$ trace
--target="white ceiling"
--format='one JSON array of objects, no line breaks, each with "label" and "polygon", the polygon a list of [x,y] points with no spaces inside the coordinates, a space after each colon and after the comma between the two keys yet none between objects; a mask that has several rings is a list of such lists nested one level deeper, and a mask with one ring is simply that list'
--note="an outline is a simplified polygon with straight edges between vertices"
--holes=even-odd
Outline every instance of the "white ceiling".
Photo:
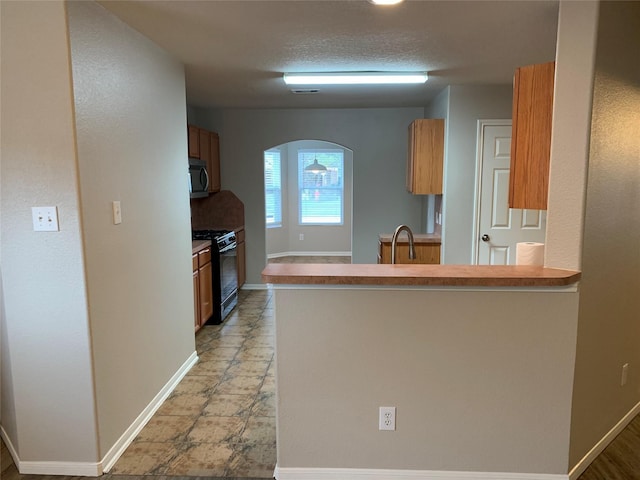
[{"label": "white ceiling", "polygon": [[[185,66],[188,103],[203,107],[256,108],[340,108],[424,106],[447,85],[464,84],[510,84],[515,67],[554,60],[558,10],[558,1],[453,1],[408,0],[398,6],[386,7],[374,6],[366,0],[259,0],[205,1],[175,0],[169,1],[145,0],[104,1],[100,4],[182,61]],[[296,95],[282,81],[282,72],[320,72],[322,71],[427,71],[430,77],[426,85],[412,86],[342,87],[321,87],[318,94]]]}]

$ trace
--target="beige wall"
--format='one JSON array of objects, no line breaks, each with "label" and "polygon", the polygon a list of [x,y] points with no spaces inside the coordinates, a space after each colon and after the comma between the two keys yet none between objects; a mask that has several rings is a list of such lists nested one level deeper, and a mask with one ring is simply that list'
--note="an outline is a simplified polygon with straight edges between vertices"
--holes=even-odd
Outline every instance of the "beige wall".
[{"label": "beige wall", "polygon": [[339,144],[353,151],[353,205],[352,258],[354,263],[376,263],[377,240],[379,233],[392,231],[398,224],[405,223],[418,232],[422,222],[422,198],[407,193],[405,185],[407,149],[407,128],[414,119],[424,117],[424,108],[320,109],[254,109],[203,110],[191,107],[188,114],[202,126],[218,132],[221,139],[221,176],[223,189],[232,190],[245,205],[245,221],[247,252],[247,283],[257,285],[262,285],[260,274],[266,264],[266,247],[264,221],[264,200],[263,153],[265,149],[292,141],[311,138]]},{"label": "beige wall", "polygon": [[[591,127],[582,260],[583,279],[581,283],[577,353],[571,433],[571,466],[575,465],[624,415],[640,402],[640,131],[640,58],[637,53],[640,42],[640,4],[636,2],[601,2],[600,7],[593,98],[593,122]],[[621,388],[621,370],[624,363],[630,364],[628,384]]]},{"label": "beige wall", "polygon": [[[4,288],[5,320],[3,327],[2,372],[2,425],[10,442],[23,462],[47,461],[95,463],[98,459],[95,408],[86,286],[83,256],[77,168],[73,127],[73,105],[65,11],[63,2],[4,2],[0,3],[2,46],[1,122],[2,240],[2,280]],[[60,232],[33,232],[30,207],[57,205],[60,223]]]},{"label": "beige wall", "polygon": [[[4,312],[2,323],[2,428],[22,470],[41,473],[99,472],[100,460],[194,351],[190,224],[188,191],[186,179],[187,153],[184,78],[182,66],[93,2],[4,2],[0,2],[2,27],[2,277]],[[31,206],[57,205],[61,231],[52,233],[32,232]],[[111,200],[122,201],[123,224],[114,227],[111,220]]]},{"label": "beige wall", "polygon": [[[512,85],[498,86],[453,85],[448,88],[448,97],[438,97],[436,101],[448,100],[445,128],[445,158],[444,179],[442,245],[441,262],[448,264],[472,264],[473,231],[474,227],[476,174],[477,123],[479,119],[510,119],[512,107]],[[444,105],[436,105],[435,110],[442,110]]]},{"label": "beige wall", "polygon": [[[183,66],[149,41],[93,2],[70,2],[68,6],[74,88],[81,195],[98,413],[101,458],[195,350],[193,324],[193,305],[189,198],[186,177],[187,168],[186,105]],[[119,225],[112,224],[111,203],[114,199],[121,201],[123,222]]]},{"label": "beige wall", "polygon": [[[278,468],[349,468],[566,474],[578,298],[576,292],[487,290],[391,290],[379,288],[339,289],[279,289],[275,291],[277,360]],[[378,407],[397,406],[397,429],[393,432],[378,432]]]},{"label": "beige wall", "polygon": [[597,29],[598,2],[560,2],[559,23],[557,41],[553,123],[546,238],[545,243],[545,264],[552,267],[580,270],[584,221],[584,204],[591,118],[591,102],[593,86],[593,67]]}]

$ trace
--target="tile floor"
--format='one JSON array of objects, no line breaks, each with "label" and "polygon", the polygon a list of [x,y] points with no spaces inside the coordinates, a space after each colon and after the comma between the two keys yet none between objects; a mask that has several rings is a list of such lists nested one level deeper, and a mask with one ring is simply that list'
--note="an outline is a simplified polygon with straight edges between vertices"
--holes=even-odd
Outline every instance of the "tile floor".
[{"label": "tile floor", "polygon": [[[274,335],[274,322],[270,290],[240,290],[238,305],[222,325],[204,327],[196,335],[196,347],[200,360],[188,373],[109,472],[113,475],[145,475],[272,478],[276,459],[275,416]],[[269,260],[275,263],[351,263],[351,257],[319,256],[289,256]]]},{"label": "tile floor", "polygon": [[221,326],[204,326],[196,335],[196,347],[200,360],[188,373],[109,472],[113,475],[145,475],[272,478],[276,459],[274,349],[274,322],[270,290],[240,291],[239,304]]}]

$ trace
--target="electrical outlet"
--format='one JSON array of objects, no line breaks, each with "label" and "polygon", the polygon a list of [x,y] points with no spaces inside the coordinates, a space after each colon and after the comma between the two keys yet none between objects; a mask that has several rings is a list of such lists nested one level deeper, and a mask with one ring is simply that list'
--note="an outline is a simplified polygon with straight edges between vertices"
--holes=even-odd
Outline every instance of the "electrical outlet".
[{"label": "electrical outlet", "polygon": [[304,240],[304,233],[300,233],[299,236],[299,240],[302,241]]},{"label": "electrical outlet", "polygon": [[625,386],[627,382],[628,378],[628,373],[629,365],[630,364],[626,363],[622,366],[621,385],[621,386]]},{"label": "electrical outlet", "polygon": [[392,431],[396,429],[396,407],[379,407],[379,430],[390,430]]}]

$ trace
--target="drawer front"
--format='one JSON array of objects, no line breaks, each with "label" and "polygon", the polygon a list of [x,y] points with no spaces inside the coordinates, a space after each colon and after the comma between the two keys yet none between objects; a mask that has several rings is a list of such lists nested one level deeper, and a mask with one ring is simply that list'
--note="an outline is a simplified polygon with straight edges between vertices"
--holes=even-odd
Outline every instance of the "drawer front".
[{"label": "drawer front", "polygon": [[198,252],[198,262],[200,268],[211,261],[211,251],[210,247],[208,247]]},{"label": "drawer front", "polygon": [[198,254],[196,253],[197,254],[192,254],[192,269],[194,272],[198,270],[199,266],[198,259]]}]

